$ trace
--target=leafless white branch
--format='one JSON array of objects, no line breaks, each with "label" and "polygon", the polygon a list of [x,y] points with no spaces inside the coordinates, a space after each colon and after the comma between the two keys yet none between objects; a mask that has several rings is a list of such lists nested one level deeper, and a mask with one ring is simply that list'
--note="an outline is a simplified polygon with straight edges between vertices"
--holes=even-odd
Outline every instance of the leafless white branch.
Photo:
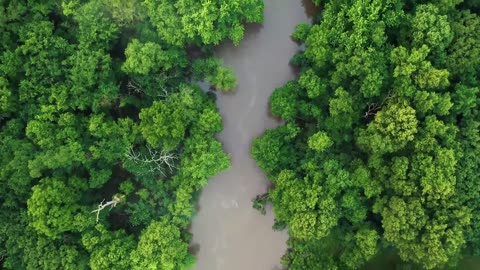
[{"label": "leafless white branch", "polygon": [[368,104],[368,108],[363,117],[366,118],[367,118],[372,115],[375,115],[378,110],[380,110],[382,106],[375,103],[370,103],[372,104]]},{"label": "leafless white branch", "polygon": [[104,204],[105,199],[99,204],[97,209],[94,210],[90,213],[96,213],[96,220],[97,224],[99,220],[99,215],[102,210],[108,206],[110,206],[110,210],[111,209],[117,205],[119,203],[120,203],[124,196],[119,196],[115,195],[112,200],[105,203]]},{"label": "leafless white branch", "polygon": [[133,92],[135,93],[139,93],[144,92],[144,91],[139,84],[132,80],[129,80],[127,84],[127,88],[128,90]]},{"label": "leafless white branch", "polygon": [[165,151],[157,152],[159,151],[147,147],[148,155],[142,155],[141,153],[137,152],[131,146],[126,154],[127,159],[136,163],[140,163],[147,164],[150,168],[150,172],[155,173],[157,172],[165,176],[164,167],[167,167],[170,172],[173,172],[176,167],[175,162],[178,158],[176,154]]},{"label": "leafless white branch", "polygon": [[[142,93],[148,95],[150,95],[145,92],[145,90],[140,86],[141,85],[133,80],[129,80],[127,84],[127,89],[132,92],[137,94]],[[159,87],[161,91],[161,93],[160,93],[153,97],[157,97],[161,99],[166,99],[170,94],[165,87],[160,84],[156,86]],[[173,76],[167,75],[160,75],[162,76],[161,80],[165,81],[174,78]]]}]

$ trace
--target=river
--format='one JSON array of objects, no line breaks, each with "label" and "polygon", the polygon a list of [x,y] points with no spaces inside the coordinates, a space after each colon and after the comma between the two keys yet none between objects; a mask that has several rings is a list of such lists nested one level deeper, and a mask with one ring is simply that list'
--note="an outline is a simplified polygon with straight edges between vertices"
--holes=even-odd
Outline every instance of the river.
[{"label": "river", "polygon": [[267,215],[263,216],[252,208],[252,200],[257,194],[266,193],[268,183],[263,174],[250,157],[250,147],[253,139],[263,133],[266,129],[278,126],[280,122],[269,115],[268,100],[273,91],[295,77],[294,72],[288,62],[300,47],[289,38],[298,23],[309,21],[306,10],[310,7],[299,0],[265,0],[265,19],[263,25],[249,25],[246,29],[245,36],[240,45],[235,47],[230,42],[219,46],[216,51],[217,56],[223,59],[226,65],[230,66],[235,70],[238,80],[238,87],[233,94],[219,94],[217,100],[224,124],[224,129],[217,138],[224,144],[224,150],[231,155],[231,168],[215,177],[204,187],[198,203],[198,212],[193,221],[191,230],[193,234],[192,249],[197,259],[196,270],[268,270],[281,269],[279,261],[286,249],[286,243],[288,236],[286,232],[276,232],[272,231],[273,219],[272,211],[267,208]]}]

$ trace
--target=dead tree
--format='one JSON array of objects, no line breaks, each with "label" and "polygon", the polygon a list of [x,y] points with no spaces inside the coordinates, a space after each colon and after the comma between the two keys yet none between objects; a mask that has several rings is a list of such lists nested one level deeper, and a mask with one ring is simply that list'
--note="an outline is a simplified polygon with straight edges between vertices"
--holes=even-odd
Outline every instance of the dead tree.
[{"label": "dead tree", "polygon": [[[157,84],[156,87],[160,88],[161,92],[160,93],[156,95],[152,95],[148,93],[141,87],[139,83],[138,83],[133,80],[129,80],[127,84],[127,88],[130,92],[131,93],[148,95],[149,96],[156,97],[162,99],[166,99],[170,94],[168,90],[161,84]],[[162,76],[164,77],[160,79],[164,81],[174,78],[171,76]]]},{"label": "dead tree", "polygon": [[132,92],[135,93],[139,94],[140,93],[144,93],[144,91],[139,84],[132,80],[129,80],[127,84],[127,89]]},{"label": "dead tree", "polygon": [[382,106],[375,103],[370,103],[372,104],[368,104],[368,108],[363,117],[366,118],[367,118],[372,115],[375,115],[377,111],[379,111],[382,107]]},{"label": "dead tree", "polygon": [[105,199],[98,205],[97,209],[94,210],[90,213],[96,213],[96,220],[97,224],[99,220],[99,215],[102,210],[108,206],[110,206],[110,210],[111,209],[121,202],[121,200],[125,197],[123,196],[119,196],[115,195],[112,200],[105,203],[104,204]]},{"label": "dead tree", "polygon": [[395,98],[395,95],[390,92],[389,92],[387,96],[382,100],[381,104],[373,103],[369,103],[367,104],[368,106],[367,110],[364,115],[363,118],[367,118],[370,116],[374,115],[379,111],[381,110],[384,105],[388,103],[391,99]]},{"label": "dead tree", "polygon": [[165,167],[172,173],[176,167],[175,162],[178,158],[176,154],[170,153],[163,150],[159,152],[154,150],[147,146],[148,155],[144,155],[134,150],[133,147],[130,147],[126,154],[126,158],[131,161],[137,164],[143,164],[149,166],[151,173],[159,173],[166,177],[164,169]]}]

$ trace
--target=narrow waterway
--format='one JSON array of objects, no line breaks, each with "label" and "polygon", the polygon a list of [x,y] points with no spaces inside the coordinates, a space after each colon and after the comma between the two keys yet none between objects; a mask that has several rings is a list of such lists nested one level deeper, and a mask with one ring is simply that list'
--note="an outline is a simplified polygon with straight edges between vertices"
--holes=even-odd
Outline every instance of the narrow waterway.
[{"label": "narrow waterway", "polygon": [[308,21],[305,4],[300,0],[265,0],[265,20],[263,25],[252,25],[247,27],[244,40],[237,47],[227,43],[217,48],[216,55],[224,59],[225,64],[234,68],[239,84],[235,94],[219,94],[217,101],[224,123],[224,130],[218,137],[223,144],[225,151],[231,155],[232,166],[229,170],[210,180],[209,184],[203,189],[199,202],[198,215],[194,218],[191,230],[193,234],[192,247],[197,258],[196,270],[268,270],[281,269],[279,261],[286,248],[287,233],[272,231],[273,219],[272,212],[268,209],[267,215],[263,216],[252,208],[252,198],[266,191],[268,183],[264,176],[250,156],[250,147],[253,139],[261,134],[267,129],[279,125],[279,121],[269,116],[268,101],[272,91],[294,77],[294,73],[289,64],[289,60],[299,48],[289,37],[298,23]]}]

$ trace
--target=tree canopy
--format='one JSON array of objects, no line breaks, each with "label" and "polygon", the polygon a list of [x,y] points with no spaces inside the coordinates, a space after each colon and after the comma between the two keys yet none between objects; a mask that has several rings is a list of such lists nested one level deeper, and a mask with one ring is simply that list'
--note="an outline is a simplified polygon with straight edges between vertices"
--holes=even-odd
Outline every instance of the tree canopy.
[{"label": "tree canopy", "polygon": [[378,254],[393,252],[401,258],[406,269],[436,269],[455,264],[463,255],[479,255],[480,240],[479,159],[479,58],[480,39],[478,28],[480,22],[478,1],[368,1],[343,0],[339,1],[314,1],[321,6],[312,24],[300,24],[291,36],[306,46],[291,61],[300,68],[299,77],[276,90],[270,98],[271,112],[285,121],[284,126],[268,130],[253,142],[252,155],[273,183],[268,196],[272,202],[278,228],[287,227],[290,235],[289,248],[281,262],[290,269],[360,269]]},{"label": "tree canopy", "polygon": [[195,262],[188,250],[189,235],[187,228],[194,214],[195,196],[213,175],[229,167],[229,158],[214,135],[224,128],[213,95],[208,95],[194,82],[207,81],[220,90],[232,90],[237,85],[233,71],[213,56],[213,46],[229,38],[237,45],[243,36],[245,22],[259,23],[263,18],[263,2],[259,0],[211,1],[167,0],[51,0],[46,1],[0,0],[0,142],[0,269],[185,269]]}]

